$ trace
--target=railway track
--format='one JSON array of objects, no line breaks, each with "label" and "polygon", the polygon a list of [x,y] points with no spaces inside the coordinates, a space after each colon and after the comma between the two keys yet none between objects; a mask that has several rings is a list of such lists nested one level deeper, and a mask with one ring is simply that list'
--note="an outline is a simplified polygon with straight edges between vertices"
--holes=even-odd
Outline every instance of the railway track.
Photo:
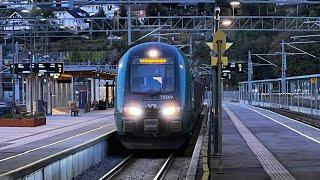
[{"label": "railway track", "polygon": [[164,178],[169,169],[173,162],[175,157],[173,153],[172,152],[169,156],[156,158],[154,157],[148,158],[150,157],[138,157],[137,155],[133,154],[130,155],[122,161],[115,167],[108,172],[102,177],[101,176],[100,180],[123,179],[149,179],[160,180]]}]

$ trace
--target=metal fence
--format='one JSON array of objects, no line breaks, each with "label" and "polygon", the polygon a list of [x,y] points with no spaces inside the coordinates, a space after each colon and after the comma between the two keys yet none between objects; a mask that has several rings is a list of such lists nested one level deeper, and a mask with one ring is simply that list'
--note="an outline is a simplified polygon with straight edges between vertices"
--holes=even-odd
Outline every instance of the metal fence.
[{"label": "metal fence", "polygon": [[223,101],[229,101],[238,102],[239,100],[239,91],[223,91]]},{"label": "metal fence", "polygon": [[281,92],[281,79],[273,79],[252,81],[252,92],[250,93],[248,89],[248,82],[239,82],[239,94],[240,102],[243,103],[266,107],[283,108],[291,110],[308,114],[316,115],[320,115],[319,89],[320,85],[318,81],[320,74],[314,74],[312,75],[298,76],[286,78],[286,92]]}]

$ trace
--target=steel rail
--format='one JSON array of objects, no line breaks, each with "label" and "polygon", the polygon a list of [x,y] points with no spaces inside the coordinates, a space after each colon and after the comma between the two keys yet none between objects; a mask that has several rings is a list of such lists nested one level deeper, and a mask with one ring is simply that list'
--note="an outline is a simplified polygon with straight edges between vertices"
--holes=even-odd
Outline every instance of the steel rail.
[{"label": "steel rail", "polygon": [[105,174],[104,176],[99,179],[100,180],[109,180],[116,176],[116,175],[128,165],[129,165],[132,160],[133,160],[134,154],[131,154],[127,157],[116,166]]},{"label": "steel rail", "polygon": [[167,159],[161,168],[158,172],[156,176],[155,176],[153,180],[159,180],[163,179],[165,175],[168,171],[172,164],[174,160],[173,152]]},{"label": "steel rail", "polygon": [[[133,162],[135,158],[135,154],[131,154],[128,156],[116,166],[105,174],[104,176],[99,179],[100,180],[109,180],[113,179],[128,166]],[[153,180],[159,180],[163,179],[165,175],[168,171],[172,164],[174,160],[174,156],[173,153],[169,155],[166,160],[163,164],[160,169],[155,176]]]}]

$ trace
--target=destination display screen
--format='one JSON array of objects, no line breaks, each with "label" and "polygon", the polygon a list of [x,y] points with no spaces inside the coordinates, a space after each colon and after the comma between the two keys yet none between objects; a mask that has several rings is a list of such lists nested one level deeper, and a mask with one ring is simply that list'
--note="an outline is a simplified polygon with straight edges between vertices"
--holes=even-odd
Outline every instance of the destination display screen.
[{"label": "destination display screen", "polygon": [[19,63],[17,64],[12,64],[11,66],[11,70],[14,74],[18,74],[20,73],[25,74],[29,74],[31,71],[32,68],[32,72],[35,72],[36,70],[35,64],[33,62],[32,64],[28,63]]},{"label": "destination display screen", "polygon": [[38,73],[63,73],[63,63],[39,63],[38,66]]},{"label": "destination display screen", "polygon": [[133,59],[133,60],[132,64],[174,64],[172,59],[164,58],[137,58]]},{"label": "destination display screen", "polygon": [[19,63],[15,64],[12,64],[11,67],[11,71],[16,74],[30,74],[32,69],[32,73],[50,74],[51,73],[63,73],[63,63]]}]

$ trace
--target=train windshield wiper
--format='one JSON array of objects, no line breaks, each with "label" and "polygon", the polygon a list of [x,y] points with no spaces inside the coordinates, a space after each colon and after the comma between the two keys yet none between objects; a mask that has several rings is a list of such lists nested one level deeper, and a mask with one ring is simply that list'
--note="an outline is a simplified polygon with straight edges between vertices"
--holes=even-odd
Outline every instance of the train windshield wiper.
[{"label": "train windshield wiper", "polygon": [[166,88],[166,84],[167,80],[166,75],[167,77],[167,69],[165,66],[164,71],[164,73],[162,83],[161,85],[160,92],[164,92]]}]

